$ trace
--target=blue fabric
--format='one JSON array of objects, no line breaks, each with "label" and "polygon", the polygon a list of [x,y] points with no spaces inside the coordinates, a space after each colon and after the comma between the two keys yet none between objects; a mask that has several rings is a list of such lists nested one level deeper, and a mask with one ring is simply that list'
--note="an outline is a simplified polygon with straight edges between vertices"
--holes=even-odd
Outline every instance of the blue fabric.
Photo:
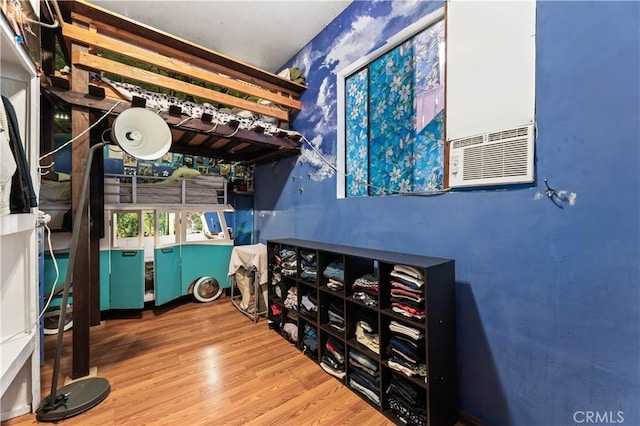
[{"label": "blue fabric", "polygon": [[323,275],[327,278],[332,278],[342,282],[344,282],[344,265],[338,261],[334,261],[327,266],[323,272]]},{"label": "blue fabric", "polygon": [[[347,196],[382,195],[395,192],[421,192],[443,189],[443,156],[444,85],[440,75],[441,65],[439,61],[441,44],[444,39],[444,25],[441,21],[370,63],[368,67],[348,77],[345,84],[346,142]],[[373,186],[367,189],[366,182]]]},{"label": "blue fabric", "polygon": [[353,349],[350,349],[349,354],[349,358],[353,359],[370,369],[377,372],[379,367],[377,361],[375,361]]}]

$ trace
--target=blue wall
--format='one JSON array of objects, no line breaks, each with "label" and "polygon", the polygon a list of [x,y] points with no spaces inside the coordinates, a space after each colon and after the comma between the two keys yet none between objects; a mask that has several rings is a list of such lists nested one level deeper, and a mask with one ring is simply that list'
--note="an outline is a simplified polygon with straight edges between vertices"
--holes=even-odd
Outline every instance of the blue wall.
[{"label": "blue wall", "polygon": [[[539,180],[532,187],[503,190],[456,192],[433,197],[403,196],[336,200],[335,175],[306,148],[301,157],[262,166],[256,170],[256,242],[278,237],[291,237],[452,258],[456,260],[459,387],[459,407],[491,425],[570,425],[585,419],[578,411],[596,411],[617,422],[620,410],[625,424],[639,425],[640,365],[639,217],[640,59],[640,2],[554,2],[537,2],[536,114],[538,127],[536,171]],[[429,2],[355,2],[286,65],[299,65],[307,74],[308,88],[302,98],[304,108],[293,124],[329,159],[335,161],[336,141],[335,70],[376,47],[374,41],[384,39],[439,6]],[[559,208],[544,196],[544,177],[556,189],[576,194],[575,203],[562,202]]]}]

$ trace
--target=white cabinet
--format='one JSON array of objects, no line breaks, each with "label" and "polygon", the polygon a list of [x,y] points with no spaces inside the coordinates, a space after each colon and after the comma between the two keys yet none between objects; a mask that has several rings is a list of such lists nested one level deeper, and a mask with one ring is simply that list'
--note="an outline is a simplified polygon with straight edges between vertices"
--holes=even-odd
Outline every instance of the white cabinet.
[{"label": "white cabinet", "polygon": [[[36,226],[36,212],[33,208],[31,213],[0,216],[0,415],[3,420],[27,413],[36,409],[40,401],[40,363],[38,311],[38,252]],[[39,83],[36,68],[20,44],[16,42],[10,27],[4,15],[0,12],[0,92],[10,100],[15,109],[23,143],[35,189],[38,190],[37,171],[39,148]]]}]

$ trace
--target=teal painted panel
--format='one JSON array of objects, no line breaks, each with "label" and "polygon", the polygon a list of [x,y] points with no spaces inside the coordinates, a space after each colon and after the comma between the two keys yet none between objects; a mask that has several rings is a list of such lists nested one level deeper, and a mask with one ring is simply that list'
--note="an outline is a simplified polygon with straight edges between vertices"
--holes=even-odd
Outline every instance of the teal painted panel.
[{"label": "teal painted panel", "polygon": [[143,308],[144,304],[144,251],[140,249],[119,250],[115,249],[111,251],[110,309],[132,309]]},{"label": "teal painted panel", "polygon": [[[43,280],[44,288],[43,286],[44,295],[48,295],[52,288],[56,278],[56,272],[54,262],[50,254],[45,253],[44,260],[44,275]],[[55,255],[59,271],[59,277],[57,283],[56,288],[61,288],[66,277],[68,263],[69,261],[68,257],[69,257],[68,253],[60,253]],[[62,293],[61,293],[52,299],[49,307],[59,307],[62,297]],[[70,293],[68,303],[72,304],[73,299]],[[43,300],[45,304],[47,299]]]},{"label": "teal painted panel", "polygon": [[102,311],[110,309],[110,251],[106,250],[100,250],[100,310]]},{"label": "teal painted panel", "polygon": [[182,293],[186,294],[191,283],[196,279],[202,276],[207,276],[215,278],[219,283],[222,288],[230,288],[230,282],[227,275],[233,246],[229,245],[186,244],[182,246]]},{"label": "teal painted panel", "polygon": [[161,305],[182,296],[181,287],[181,269],[180,264],[181,256],[180,246],[169,246],[154,249],[154,279],[155,305]]}]

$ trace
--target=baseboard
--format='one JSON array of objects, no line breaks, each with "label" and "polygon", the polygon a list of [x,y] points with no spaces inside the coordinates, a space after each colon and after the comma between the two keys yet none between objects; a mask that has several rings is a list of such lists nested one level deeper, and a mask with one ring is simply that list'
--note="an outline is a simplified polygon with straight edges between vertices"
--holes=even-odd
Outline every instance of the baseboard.
[{"label": "baseboard", "polygon": [[32,405],[28,404],[20,407],[15,407],[10,410],[0,412],[0,421],[5,421],[31,412],[31,406]]}]

